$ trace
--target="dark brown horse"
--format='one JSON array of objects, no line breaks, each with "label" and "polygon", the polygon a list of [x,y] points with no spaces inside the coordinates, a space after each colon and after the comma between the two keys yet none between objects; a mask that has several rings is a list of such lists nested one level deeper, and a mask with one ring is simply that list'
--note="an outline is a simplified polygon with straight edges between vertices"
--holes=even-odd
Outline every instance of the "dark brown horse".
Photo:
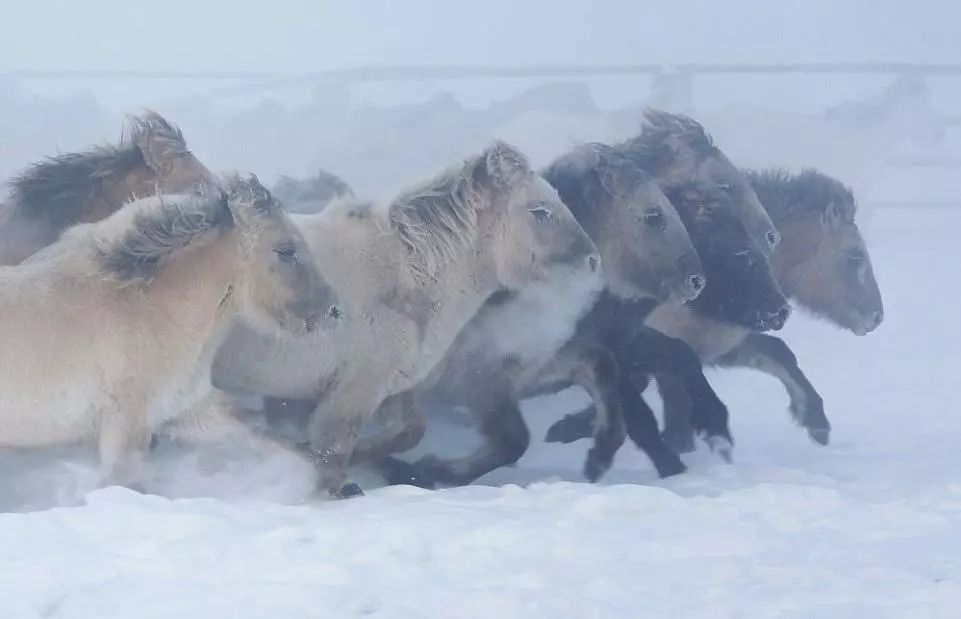
[{"label": "dark brown horse", "polygon": [[[813,170],[807,170],[795,175],[776,170],[748,173],[748,177],[782,234],[782,241],[772,256],[772,267],[783,290],[798,305],[857,335],[865,335],[878,327],[883,320],[883,304],[864,241],[855,222],[856,204],[852,191],[835,179]],[[771,335],[752,332],[728,344],[728,349],[721,354],[703,355],[705,361],[722,367],[750,367],[778,378],[789,393],[791,415],[817,443],[827,444],[831,427],[824,413],[822,399],[799,367],[796,357],[784,341]],[[693,412],[690,391],[676,385],[676,377],[667,377],[667,390],[661,385],[665,401],[665,438],[676,450],[685,451],[694,446],[688,415]],[[549,430],[549,441],[567,442],[590,435],[593,414],[590,410],[568,416]]]},{"label": "dark brown horse", "polygon": [[153,194],[157,192],[176,193],[212,177],[208,169],[191,154],[180,130],[156,113],[149,111],[138,117],[132,117],[118,145],[98,146],[83,152],[59,155],[34,164],[10,181],[10,199],[0,206],[0,265],[14,265],[55,241],[66,228],[81,223],[95,222],[107,217],[133,198]]}]

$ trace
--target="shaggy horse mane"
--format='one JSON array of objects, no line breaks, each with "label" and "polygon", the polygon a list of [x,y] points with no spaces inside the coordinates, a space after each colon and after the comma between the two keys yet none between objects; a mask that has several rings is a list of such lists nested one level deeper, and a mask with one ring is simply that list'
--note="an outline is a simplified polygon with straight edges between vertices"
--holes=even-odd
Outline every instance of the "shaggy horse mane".
[{"label": "shaggy horse mane", "polygon": [[81,220],[80,210],[91,196],[98,191],[103,180],[116,175],[121,175],[146,162],[140,145],[149,138],[162,146],[162,154],[171,156],[189,152],[180,129],[156,113],[148,112],[139,117],[129,117],[127,129],[122,133],[119,145],[96,146],[86,151],[49,157],[32,165],[9,182],[11,199],[8,206],[33,219],[44,219],[57,228],[64,228]]},{"label": "shaggy horse mane", "polygon": [[797,174],[793,174],[783,169],[756,170],[745,170],[745,175],[757,194],[761,202],[773,219],[782,221],[812,215],[823,216],[831,209],[846,222],[854,222],[857,207],[853,192],[850,188],[834,178],[809,167]]},{"label": "shaggy horse mane", "polygon": [[[234,178],[227,181],[227,192],[208,186],[202,186],[192,193],[167,196],[157,195],[135,200],[103,222],[92,225],[94,232],[96,259],[102,271],[117,282],[125,285],[149,283],[169,260],[174,255],[212,233],[232,227],[234,220],[227,201],[242,192],[253,205],[271,198],[262,187]],[[105,232],[102,224],[115,225],[114,217],[129,217],[129,225],[120,233]]]},{"label": "shaggy horse mane", "polygon": [[456,258],[459,253],[471,245],[476,235],[477,223],[477,211],[485,206],[484,192],[473,172],[487,154],[469,158],[462,166],[448,170],[397,197],[389,206],[389,219],[391,227],[413,257],[412,267],[420,278],[436,279],[438,268]]},{"label": "shaggy horse mane", "polygon": [[671,163],[677,155],[676,149],[678,145],[684,146],[700,157],[709,157],[719,152],[713,140],[700,123],[685,115],[669,113],[661,110],[649,109],[645,111],[640,134],[614,146],[632,158],[645,170],[654,171]]}]

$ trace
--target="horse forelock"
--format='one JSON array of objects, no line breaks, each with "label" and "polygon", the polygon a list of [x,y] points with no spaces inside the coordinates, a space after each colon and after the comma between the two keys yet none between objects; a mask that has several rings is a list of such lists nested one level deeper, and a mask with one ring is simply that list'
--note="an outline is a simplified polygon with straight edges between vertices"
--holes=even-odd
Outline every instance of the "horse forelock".
[{"label": "horse forelock", "polygon": [[797,174],[793,174],[784,169],[752,170],[745,171],[748,179],[766,210],[776,220],[785,220],[814,215],[824,215],[829,207],[834,208],[843,221],[853,223],[856,216],[857,206],[852,189],[832,177],[809,167]]},{"label": "horse forelock", "polygon": [[96,261],[103,273],[121,284],[149,283],[171,257],[215,232],[232,226],[233,222],[225,193],[207,186],[192,194],[156,195],[134,201],[104,221],[90,225],[94,240]]},{"label": "horse forelock", "polygon": [[458,254],[474,242],[477,228],[477,212],[483,205],[483,194],[476,185],[470,171],[477,161],[476,157],[461,167],[447,171],[431,180],[400,195],[389,205],[389,223],[413,258],[411,264],[416,273],[423,277],[436,278],[439,267],[455,259]]},{"label": "horse forelock", "polygon": [[[637,187],[650,181],[651,177],[627,154],[607,145],[599,143],[587,143],[558,158],[543,171],[543,175],[553,186],[559,190],[568,207],[576,214],[581,210],[595,208],[598,204],[588,195],[589,184],[584,182],[585,175],[593,173],[597,175],[597,181],[593,185],[601,184],[601,191],[607,194],[620,197],[627,196]],[[612,186],[602,180],[607,176],[616,179]],[[583,199],[574,200],[568,197],[573,193],[580,194]]]},{"label": "horse forelock", "polygon": [[712,138],[705,130],[701,124],[689,116],[652,109],[645,110],[640,135],[630,140],[635,146],[656,149],[672,143],[680,143],[691,149],[695,154],[706,157],[715,154],[718,150]]},{"label": "horse forelock", "polygon": [[149,139],[162,144],[165,155],[170,156],[180,155],[190,153],[181,129],[177,126],[155,112],[149,110],[140,116],[128,115],[128,125],[121,135],[121,144],[137,149],[144,141]]}]

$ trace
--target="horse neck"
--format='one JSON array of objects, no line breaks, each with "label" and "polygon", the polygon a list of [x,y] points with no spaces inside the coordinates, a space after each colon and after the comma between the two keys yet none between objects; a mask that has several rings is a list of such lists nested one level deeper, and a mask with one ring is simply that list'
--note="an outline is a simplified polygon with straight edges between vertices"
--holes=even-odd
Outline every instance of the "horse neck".
[{"label": "horse neck", "polygon": [[38,251],[56,240],[56,231],[52,231],[44,219],[38,219],[31,221],[26,219],[9,203],[1,206],[0,219],[0,266],[9,266],[16,265]]},{"label": "horse neck", "polygon": [[238,266],[243,262],[237,230],[230,230],[221,233],[218,237],[196,248],[189,248],[166,265],[150,285],[149,302],[170,312],[169,316],[176,316],[176,322],[195,339],[199,338],[215,347],[224,336],[231,318],[239,312],[238,298],[242,291],[242,267]]},{"label": "horse neck", "polygon": [[462,250],[438,270],[432,279],[415,283],[412,290],[423,297],[418,304],[423,309],[429,309],[430,313],[423,326],[423,338],[426,348],[434,352],[437,361],[452,343],[458,332],[482,306],[489,296],[499,289],[496,280],[491,274],[493,267],[477,256],[488,252],[476,252],[472,245]]}]

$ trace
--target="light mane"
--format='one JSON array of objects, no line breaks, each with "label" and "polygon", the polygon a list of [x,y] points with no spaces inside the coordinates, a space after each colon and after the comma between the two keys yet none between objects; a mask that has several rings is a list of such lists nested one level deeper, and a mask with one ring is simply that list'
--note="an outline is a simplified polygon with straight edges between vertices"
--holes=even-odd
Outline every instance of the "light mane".
[{"label": "light mane", "polygon": [[100,223],[91,224],[95,253],[95,260],[103,274],[122,285],[140,285],[149,283],[170,259],[181,251],[233,225],[233,219],[228,207],[226,194],[210,187],[203,187],[194,193],[167,196],[155,195],[133,201]]},{"label": "light mane", "polygon": [[170,156],[189,152],[180,129],[152,111],[140,117],[130,117],[119,144],[96,146],[86,151],[49,157],[32,165],[9,181],[10,201],[7,207],[15,210],[30,219],[43,219],[56,229],[65,228],[81,220],[88,200],[99,191],[105,179],[126,174],[138,166],[146,164],[140,145],[147,137],[163,145],[163,153]]},{"label": "light mane", "polygon": [[439,268],[453,260],[465,249],[471,246],[476,238],[477,222],[477,210],[483,207],[484,196],[471,173],[482,157],[473,157],[458,168],[453,168],[397,197],[389,206],[389,217],[390,225],[412,257],[411,266],[418,277],[436,280]]}]

